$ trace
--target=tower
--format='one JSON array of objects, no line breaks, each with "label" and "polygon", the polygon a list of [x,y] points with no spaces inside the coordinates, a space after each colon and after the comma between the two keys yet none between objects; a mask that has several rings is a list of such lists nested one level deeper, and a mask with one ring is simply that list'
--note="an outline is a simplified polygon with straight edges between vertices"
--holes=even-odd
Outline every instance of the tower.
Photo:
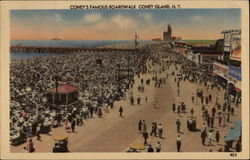
[{"label": "tower", "polygon": [[168,43],[171,43],[172,31],[171,27],[172,26],[168,25],[167,37],[166,38]]},{"label": "tower", "polygon": [[168,33],[171,35],[172,30],[170,25],[168,25]]},{"label": "tower", "polygon": [[170,25],[168,25],[167,32],[165,30],[163,33],[163,40],[168,43],[171,43],[172,30]]}]

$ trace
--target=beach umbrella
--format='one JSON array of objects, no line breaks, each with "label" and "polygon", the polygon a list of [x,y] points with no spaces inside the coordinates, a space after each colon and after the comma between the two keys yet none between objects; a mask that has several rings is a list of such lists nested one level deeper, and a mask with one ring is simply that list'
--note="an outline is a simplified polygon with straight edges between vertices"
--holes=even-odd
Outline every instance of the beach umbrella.
[{"label": "beach umbrella", "polygon": [[227,135],[225,140],[227,141],[234,140],[238,139],[241,135],[241,121],[237,121],[236,123],[235,121],[235,127],[229,131]]},{"label": "beach umbrella", "polygon": [[30,86],[29,88],[28,86],[25,90],[28,92],[32,91],[31,90]]},{"label": "beach umbrella", "polygon": [[47,102],[47,98],[43,97],[42,100],[42,102],[46,103]]},{"label": "beach umbrella", "polygon": [[234,125],[236,127],[241,127],[242,123],[240,120],[238,121],[236,121]]}]

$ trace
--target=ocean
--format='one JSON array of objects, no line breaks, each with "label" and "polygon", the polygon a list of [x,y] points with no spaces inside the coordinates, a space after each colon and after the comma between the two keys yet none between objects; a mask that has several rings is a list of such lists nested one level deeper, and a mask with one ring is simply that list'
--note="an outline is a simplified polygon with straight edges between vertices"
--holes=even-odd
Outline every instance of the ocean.
[{"label": "ocean", "polygon": [[[11,40],[10,45],[13,46],[32,46],[51,47],[80,47],[93,48],[102,46],[107,45],[114,44],[125,43],[134,42],[134,40]],[[35,57],[43,57],[59,55],[61,54],[45,53],[38,53],[40,54],[32,53],[26,54],[28,53],[10,53],[10,56],[12,60],[18,60],[30,58]]]}]

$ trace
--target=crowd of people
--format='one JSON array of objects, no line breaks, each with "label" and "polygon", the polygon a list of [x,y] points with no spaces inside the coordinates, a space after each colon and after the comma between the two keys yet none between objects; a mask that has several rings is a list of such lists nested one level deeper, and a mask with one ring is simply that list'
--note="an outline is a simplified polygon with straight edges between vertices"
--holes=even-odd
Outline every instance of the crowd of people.
[{"label": "crowd of people", "polygon": [[[10,118],[11,137],[31,137],[36,135],[38,140],[40,139],[40,133],[50,133],[52,127],[57,127],[64,123],[67,132],[75,132],[75,127],[84,124],[84,119],[89,118],[93,118],[93,114],[100,118],[103,116],[103,112],[109,113],[108,107],[114,107],[114,102],[127,96],[131,105],[140,105],[142,100],[140,96],[136,97],[132,92],[126,92],[129,88],[133,88],[135,75],[139,77],[145,74],[151,74],[153,78],[145,79],[141,78],[138,88],[138,92],[144,92],[145,85],[155,85],[153,86],[160,89],[167,81],[171,76],[176,84],[176,93],[177,97],[187,96],[182,94],[182,85],[187,82],[203,86],[190,96],[193,106],[187,106],[186,102],[178,100],[173,103],[172,108],[173,113],[179,118],[172,122],[176,124],[177,135],[176,144],[177,148],[177,152],[181,152],[183,119],[181,115],[188,115],[187,125],[188,131],[200,131],[201,135],[201,144],[211,146],[213,138],[219,144],[222,136],[218,128],[226,126],[230,121],[230,116],[234,116],[235,108],[238,103],[238,99],[233,98],[226,92],[226,88],[224,82],[220,82],[211,76],[212,71],[212,67],[204,65],[199,66],[182,55],[174,52],[166,46],[153,45],[147,49],[142,58],[138,58],[138,55],[123,53],[75,53],[75,54],[41,58],[35,58],[12,62],[10,68],[10,89],[11,95]],[[50,89],[55,87],[55,76],[59,77],[59,84],[69,84],[79,88],[79,102],[60,109],[60,112],[52,105],[48,101],[45,94]],[[138,129],[144,140],[144,146],[148,145],[148,152],[154,152],[154,148],[148,142],[149,136],[159,137],[155,148],[156,153],[161,151],[161,145],[160,141],[164,136],[164,132],[163,123],[153,121],[150,133],[146,124],[147,119],[138,121]],[[153,108],[161,110],[157,97],[149,97],[145,96],[145,103],[150,98],[153,102]],[[225,94],[223,100],[209,92],[213,90],[223,91]],[[203,128],[196,128],[197,120],[194,116],[202,116],[203,122]],[[228,152],[232,146],[232,142],[225,142],[224,149],[218,150]],[[122,78],[121,70],[125,68],[133,71]],[[124,108],[120,105],[119,112],[119,116],[123,117]],[[237,152],[241,147],[241,138],[236,144]],[[96,63],[96,59],[102,59],[101,65]],[[197,115],[197,108],[201,111],[203,115]],[[157,71],[155,65],[161,66]],[[200,108],[195,107],[198,104]]]},{"label": "crowd of people", "polygon": [[[75,132],[75,126],[84,124],[84,119],[88,118],[92,118],[95,113],[98,117],[102,117],[102,112],[108,112],[108,106],[113,107],[115,101],[121,99],[128,88],[132,86],[134,82],[133,77],[141,72],[140,66],[143,66],[143,61],[140,60],[141,53],[137,53],[131,54],[127,52],[117,53],[91,52],[86,53],[75,53],[64,55],[25,59],[11,62],[10,69],[10,130],[11,142],[13,145],[17,145],[29,137],[37,136],[39,140],[41,132],[49,134],[52,128],[61,126],[63,122],[67,131]],[[79,101],[66,107],[59,107],[49,102],[49,98],[47,94],[48,90],[64,84],[68,84],[79,88]],[[122,71],[126,70],[125,75]],[[122,111],[120,111],[120,115],[122,116]]]},{"label": "crowd of people", "polygon": [[[239,105],[240,98],[232,96],[228,93],[227,86],[224,81],[220,81],[216,76],[212,76],[213,68],[208,65],[196,64],[195,62],[191,61],[181,54],[177,54],[166,47],[157,47],[151,54],[151,55],[148,59],[148,64],[146,69],[145,69],[148,74],[152,74],[152,79],[147,79],[146,84],[150,85],[150,81],[153,81],[155,87],[161,87],[161,85],[165,84],[169,76],[173,77],[176,84],[176,91],[178,97],[188,96],[186,95],[182,95],[182,87],[183,82],[187,81],[201,87],[199,89],[190,96],[193,106],[187,107],[185,102],[179,101],[173,103],[172,107],[172,111],[177,114],[176,126],[178,134],[181,134],[181,114],[185,114],[188,115],[187,124],[188,131],[200,131],[202,144],[204,145],[213,146],[212,141],[215,140],[218,145],[221,141],[220,127],[224,127],[230,123],[230,117],[234,115],[235,107]],[[149,137],[146,125],[145,120],[140,120],[138,124],[138,128],[141,133],[144,140],[144,145],[149,145],[149,152],[152,152],[152,146],[146,142]],[[152,128],[149,136],[158,135],[161,139],[163,130],[161,124],[157,125],[156,122],[152,122]],[[197,118],[193,115],[196,113],[194,105],[198,105],[202,115],[195,115],[198,116],[202,116],[203,120],[203,127],[200,129],[197,128]],[[226,136],[225,134],[223,143],[224,149],[220,148],[218,151],[228,152],[233,146],[232,144],[233,140],[229,141],[224,140]],[[181,149],[181,135],[177,135],[177,139],[176,143],[178,153]],[[224,93],[224,99],[219,99],[218,95],[213,95],[210,91],[216,90],[219,92]],[[237,152],[241,150],[241,138],[239,138],[235,146]],[[154,108],[158,108],[157,102],[157,98],[155,98],[153,104]],[[161,69],[157,70],[153,69],[155,65],[159,65]],[[164,77],[159,77],[163,73],[167,75]],[[170,66],[174,68],[174,70],[169,70]],[[143,79],[141,79],[141,84],[143,84]],[[218,122],[215,126],[216,119]]]}]

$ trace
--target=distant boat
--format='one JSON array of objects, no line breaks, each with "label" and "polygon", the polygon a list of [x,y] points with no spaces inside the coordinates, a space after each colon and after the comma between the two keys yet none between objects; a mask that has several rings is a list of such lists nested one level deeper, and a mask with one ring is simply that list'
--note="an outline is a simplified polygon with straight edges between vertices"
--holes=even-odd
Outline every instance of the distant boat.
[{"label": "distant boat", "polygon": [[53,38],[52,40],[60,40],[62,39],[55,37],[57,38]]},{"label": "distant boat", "polygon": [[22,46],[22,43],[18,43],[18,44],[15,45],[17,46]]}]

